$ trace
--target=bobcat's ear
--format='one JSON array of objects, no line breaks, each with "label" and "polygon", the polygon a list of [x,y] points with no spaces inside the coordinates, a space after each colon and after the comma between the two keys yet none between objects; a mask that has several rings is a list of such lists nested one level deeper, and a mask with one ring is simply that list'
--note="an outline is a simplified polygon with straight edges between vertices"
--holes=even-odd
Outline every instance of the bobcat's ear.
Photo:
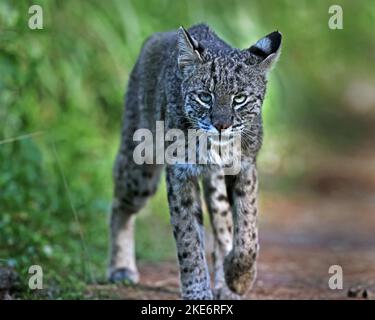
[{"label": "bobcat's ear", "polygon": [[265,71],[270,70],[277,60],[281,51],[281,47],[282,35],[279,31],[274,31],[256,42],[256,44],[252,46],[248,49],[250,53],[262,59],[260,63],[259,62],[259,67]]},{"label": "bobcat's ear", "polygon": [[184,73],[188,72],[194,68],[194,66],[202,62],[202,58],[201,54],[203,49],[197,41],[182,27],[178,28],[177,36],[178,58],[178,66]]}]

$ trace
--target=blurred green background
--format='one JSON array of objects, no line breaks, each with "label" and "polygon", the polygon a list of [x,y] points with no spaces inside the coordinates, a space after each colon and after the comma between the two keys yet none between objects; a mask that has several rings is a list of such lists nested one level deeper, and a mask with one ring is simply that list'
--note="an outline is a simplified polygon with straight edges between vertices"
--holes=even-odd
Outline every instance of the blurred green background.
[{"label": "blurred green background", "polygon": [[[235,47],[246,48],[266,34],[278,28],[284,35],[282,56],[270,79],[268,95],[264,105],[265,141],[259,160],[263,190],[291,191],[302,183],[309,170],[310,159],[329,152],[336,154],[352,152],[357,146],[372,137],[374,124],[375,40],[373,28],[375,24],[375,5],[373,1],[334,1],[344,9],[344,30],[328,29],[328,1],[197,1],[146,0],[80,1],[21,1],[1,0],[0,5],[0,263],[14,267],[25,277],[30,264],[43,265],[48,285],[57,289],[55,295],[79,296],[79,291],[71,288],[104,279],[107,249],[107,223],[112,191],[111,170],[118,145],[124,94],[128,77],[144,40],[154,32],[176,29],[180,24],[186,27],[205,21],[223,38]],[[137,257],[142,260],[160,260],[174,258],[174,245],[169,227],[164,181],[157,195],[140,214],[137,223]],[[43,7],[44,30],[28,29],[28,8],[33,3]]]}]

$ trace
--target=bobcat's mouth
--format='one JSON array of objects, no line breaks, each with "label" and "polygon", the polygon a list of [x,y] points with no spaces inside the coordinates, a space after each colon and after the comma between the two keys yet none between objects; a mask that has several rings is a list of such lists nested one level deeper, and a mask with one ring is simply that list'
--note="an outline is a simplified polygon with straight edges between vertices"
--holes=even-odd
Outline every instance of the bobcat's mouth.
[{"label": "bobcat's mouth", "polygon": [[208,138],[209,142],[214,146],[225,146],[233,142],[233,135],[231,134],[224,136],[221,134],[217,133],[214,135],[209,135]]}]

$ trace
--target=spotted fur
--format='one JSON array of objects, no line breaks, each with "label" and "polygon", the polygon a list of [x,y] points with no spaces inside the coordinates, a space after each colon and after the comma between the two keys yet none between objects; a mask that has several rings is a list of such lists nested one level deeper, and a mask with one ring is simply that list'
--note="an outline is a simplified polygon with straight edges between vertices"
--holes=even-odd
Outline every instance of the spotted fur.
[{"label": "spotted fur", "polygon": [[[127,280],[136,284],[139,278],[135,262],[133,232],[135,215],[144,205],[147,199],[155,193],[163,165],[149,164],[137,165],[132,158],[136,144],[131,137],[138,128],[147,128],[155,132],[155,121],[165,121],[165,130],[176,128],[186,131],[191,128],[228,135],[232,137],[241,136],[240,149],[235,150],[231,157],[238,158],[241,164],[239,173],[235,175],[224,175],[225,164],[210,163],[204,164],[171,164],[166,166],[167,191],[173,232],[177,248],[177,256],[180,268],[181,294],[184,299],[238,298],[250,289],[256,276],[256,259],[259,251],[257,224],[257,185],[256,156],[262,144],[262,124],[261,109],[266,90],[267,74],[279,55],[281,44],[281,33],[274,32],[261,39],[248,49],[241,50],[233,48],[224,42],[207,25],[196,25],[187,31],[181,27],[178,31],[155,34],[146,41],[130,77],[126,96],[121,145],[114,169],[115,188],[111,219],[111,243],[109,277],[111,281]],[[213,229],[215,241],[213,257],[214,267],[214,289],[210,285],[210,277],[205,254],[203,220],[199,182],[203,178],[204,193]]]}]

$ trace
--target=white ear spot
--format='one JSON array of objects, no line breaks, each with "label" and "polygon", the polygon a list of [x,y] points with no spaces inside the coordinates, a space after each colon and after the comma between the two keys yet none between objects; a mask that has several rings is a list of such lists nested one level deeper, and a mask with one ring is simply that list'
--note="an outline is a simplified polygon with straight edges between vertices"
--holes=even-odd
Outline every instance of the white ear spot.
[{"label": "white ear spot", "polygon": [[268,54],[271,53],[272,50],[271,41],[268,37],[265,37],[261,39],[254,45],[258,48],[264,52]]}]

